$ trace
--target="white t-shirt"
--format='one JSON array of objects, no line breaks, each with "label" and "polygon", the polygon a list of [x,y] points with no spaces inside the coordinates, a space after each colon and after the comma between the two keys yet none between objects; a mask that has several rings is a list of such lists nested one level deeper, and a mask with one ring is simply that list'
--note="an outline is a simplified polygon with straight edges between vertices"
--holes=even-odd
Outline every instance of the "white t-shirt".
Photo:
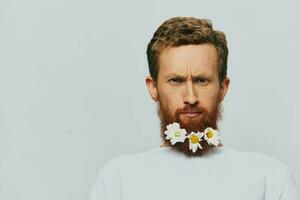
[{"label": "white t-shirt", "polygon": [[105,163],[100,170],[96,180],[91,191],[90,200],[183,200],[192,199],[215,200],[299,200],[295,187],[290,169],[284,164],[278,160],[270,156],[260,153],[240,151],[229,147],[224,146],[216,148],[204,156],[200,157],[188,157],[183,154],[172,149],[172,147],[161,147],[141,153],[123,155],[115,158]]}]

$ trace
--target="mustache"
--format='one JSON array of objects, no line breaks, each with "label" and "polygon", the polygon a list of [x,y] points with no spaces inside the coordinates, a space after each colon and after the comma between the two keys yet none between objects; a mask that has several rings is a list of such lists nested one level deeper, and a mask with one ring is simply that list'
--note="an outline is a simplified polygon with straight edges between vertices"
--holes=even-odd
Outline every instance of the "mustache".
[{"label": "mustache", "polygon": [[192,107],[187,105],[187,106],[184,107],[180,109],[177,109],[176,112],[177,114],[184,113],[205,113],[208,111],[203,107],[202,106],[198,107],[200,106],[196,107],[197,106]]}]

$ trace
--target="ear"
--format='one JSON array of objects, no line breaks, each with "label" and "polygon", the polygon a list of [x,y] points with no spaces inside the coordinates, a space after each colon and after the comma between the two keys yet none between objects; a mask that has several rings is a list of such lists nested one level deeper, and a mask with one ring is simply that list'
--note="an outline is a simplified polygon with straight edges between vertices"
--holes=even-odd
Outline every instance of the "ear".
[{"label": "ear", "polygon": [[152,99],[156,102],[158,101],[157,92],[157,86],[155,82],[151,76],[149,74],[146,78],[146,83],[148,90],[149,93]]},{"label": "ear", "polygon": [[220,101],[223,101],[227,93],[230,83],[230,79],[227,77],[226,77],[221,84],[220,91],[220,95],[219,93],[220,97]]}]

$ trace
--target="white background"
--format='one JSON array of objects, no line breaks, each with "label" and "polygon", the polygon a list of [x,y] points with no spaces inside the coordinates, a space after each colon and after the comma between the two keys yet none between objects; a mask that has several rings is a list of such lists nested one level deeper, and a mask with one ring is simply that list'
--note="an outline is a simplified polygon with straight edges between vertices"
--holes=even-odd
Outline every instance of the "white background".
[{"label": "white background", "polygon": [[221,127],[224,144],[238,149],[263,152],[275,157],[288,165],[292,170],[298,191],[300,191],[300,162],[296,155],[300,152],[300,135],[298,126],[300,122],[299,68],[300,20],[299,4],[297,0],[277,1],[181,1],[167,0],[136,1],[56,0],[0,0],[0,7],[0,200],[78,200],[87,199],[97,171],[104,162],[120,154],[138,152],[158,147],[160,143],[159,132],[159,123],[156,113],[156,106],[151,100],[146,90],[145,77],[148,72],[146,57],[146,47],[157,27],[166,19],[176,16],[192,16],[211,19],[215,28],[224,31],[227,35],[230,52],[228,73],[231,79],[231,86],[224,104],[224,115]]}]

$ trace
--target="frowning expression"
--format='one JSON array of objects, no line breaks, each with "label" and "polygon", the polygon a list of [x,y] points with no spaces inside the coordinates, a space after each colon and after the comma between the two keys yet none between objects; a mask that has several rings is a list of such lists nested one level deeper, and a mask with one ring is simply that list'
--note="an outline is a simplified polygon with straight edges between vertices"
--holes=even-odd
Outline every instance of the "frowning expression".
[{"label": "frowning expression", "polygon": [[[170,114],[175,115],[175,111],[178,109],[183,109],[184,107],[197,108],[201,107],[206,109],[208,112],[212,112],[218,103],[225,97],[229,83],[229,79],[227,78],[221,82],[219,80],[218,71],[217,50],[212,44],[201,44],[199,45],[186,45],[164,49],[159,55],[158,64],[159,69],[157,81],[153,81],[151,77],[147,77],[146,81],[147,81],[148,88],[152,98],[156,101],[160,101],[163,107],[167,109]],[[192,109],[187,112],[181,112],[179,117],[183,122],[187,122],[192,119],[201,117],[201,113],[192,111]]]}]

